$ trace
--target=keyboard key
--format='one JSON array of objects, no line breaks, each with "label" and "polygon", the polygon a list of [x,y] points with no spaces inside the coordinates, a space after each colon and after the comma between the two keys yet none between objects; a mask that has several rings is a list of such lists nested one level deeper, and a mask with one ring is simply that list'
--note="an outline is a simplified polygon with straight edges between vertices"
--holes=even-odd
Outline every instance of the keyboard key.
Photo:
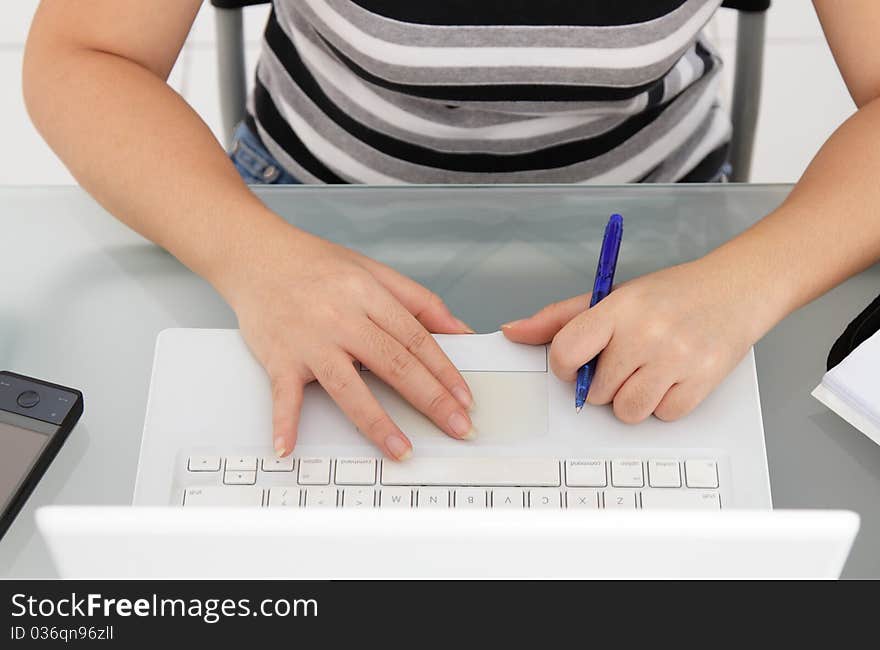
[{"label": "keyboard key", "polygon": [[220,470],[221,464],[221,460],[220,456],[209,455],[207,456],[193,456],[188,459],[187,469],[191,472],[215,472]]},{"label": "keyboard key", "polygon": [[288,456],[284,458],[268,457],[262,459],[261,467],[263,472],[292,472],[294,468],[294,457]]},{"label": "keyboard key", "polygon": [[187,507],[218,506],[234,507],[239,506],[249,506],[258,507],[262,506],[263,489],[254,487],[233,487],[208,486],[204,487],[192,487],[184,490],[183,505]]},{"label": "keyboard key", "polygon": [[716,462],[711,460],[687,460],[685,463],[685,474],[688,488],[718,488],[718,478]]},{"label": "keyboard key", "polygon": [[651,487],[660,488],[677,488],[681,487],[681,480],[678,461],[674,460],[650,460],[648,463],[648,471],[649,483]]},{"label": "keyboard key", "polygon": [[533,489],[529,491],[529,505],[530,509],[559,509],[561,505],[561,495],[558,490],[550,489]]},{"label": "keyboard key", "polygon": [[566,507],[569,509],[582,509],[595,510],[600,508],[600,492],[597,490],[581,489],[569,489],[566,495]]},{"label": "keyboard key", "polygon": [[449,493],[448,489],[442,488],[423,488],[418,490],[417,497],[417,504],[419,508],[448,508],[449,504]]},{"label": "keyboard key", "polygon": [[720,496],[717,492],[690,490],[665,491],[661,490],[647,490],[642,492],[642,508],[646,510],[667,509],[693,510],[695,509],[716,510],[721,509]]},{"label": "keyboard key", "polygon": [[632,510],[636,508],[636,498],[637,494],[635,491],[619,490],[604,490],[604,505],[605,509],[621,509]]},{"label": "keyboard key", "polygon": [[552,459],[504,458],[428,458],[416,456],[403,463],[388,461],[382,461],[381,484],[387,485],[511,486],[515,485],[556,487],[560,485],[559,462]]},{"label": "keyboard key", "polygon": [[299,470],[298,481],[300,485],[328,485],[330,481],[330,459],[326,458],[302,458],[299,462]]},{"label": "keyboard key", "polygon": [[269,490],[268,507],[298,507],[300,500],[300,489],[297,487],[273,487]]},{"label": "keyboard key", "polygon": [[257,471],[257,458],[254,456],[237,456],[235,457],[230,457],[226,459],[226,471]]},{"label": "keyboard key", "polygon": [[376,481],[376,460],[373,458],[341,458],[336,460],[336,468],[335,483],[339,485],[374,485]]},{"label": "keyboard key", "polygon": [[594,459],[576,459],[566,461],[566,483],[568,486],[581,487],[605,487],[607,484],[606,469],[604,460]]},{"label": "keyboard key", "polygon": [[479,488],[460,488],[455,490],[454,495],[456,509],[484,509],[486,506],[486,491]]},{"label": "keyboard key", "polygon": [[256,482],[256,471],[231,471],[227,470],[224,474],[224,484],[229,485],[254,485]]},{"label": "keyboard key", "polygon": [[343,508],[372,508],[374,505],[374,489],[370,488],[347,488],[343,490],[342,501]]},{"label": "keyboard key", "polygon": [[642,468],[642,464],[640,460],[615,460],[611,462],[611,473],[612,485],[616,487],[643,487],[644,483]]},{"label": "keyboard key", "polygon": [[383,508],[411,508],[412,504],[412,490],[408,488],[401,488],[392,487],[388,488],[383,488],[380,493],[380,506]]},{"label": "keyboard key", "polygon": [[519,509],[523,508],[524,495],[522,489],[496,489],[492,491],[492,508],[508,508]]},{"label": "keyboard key", "polygon": [[307,489],[304,504],[308,507],[336,507],[337,501],[337,489],[328,487],[325,488],[317,487]]}]

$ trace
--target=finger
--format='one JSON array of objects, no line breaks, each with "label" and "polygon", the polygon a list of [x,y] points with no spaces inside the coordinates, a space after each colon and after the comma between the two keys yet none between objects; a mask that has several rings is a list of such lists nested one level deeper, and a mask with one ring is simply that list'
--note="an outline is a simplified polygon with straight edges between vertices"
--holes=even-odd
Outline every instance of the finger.
[{"label": "finger", "polygon": [[350,357],[340,351],[331,354],[313,369],[318,381],[340,408],[365,436],[391,458],[397,460],[404,460],[412,454],[412,445],[375,398],[361,378]]},{"label": "finger", "polygon": [[596,368],[587,397],[587,401],[592,404],[598,405],[611,403],[622,386],[638,369],[645,359],[636,356],[633,346],[625,341],[613,338],[599,356]]},{"label": "finger", "polygon": [[430,332],[456,334],[473,334],[474,330],[452,314],[440,297],[420,284],[389,267],[368,258],[362,258],[361,262],[386,289]]},{"label": "finger", "polygon": [[635,371],[623,384],[617,391],[613,400],[613,410],[618,419],[627,424],[635,424],[646,419],[654,412],[661,400],[675,381],[675,375],[667,368],[656,365],[643,366]]},{"label": "finger", "polygon": [[348,352],[365,363],[367,367],[448,435],[460,439],[471,439],[475,434],[472,423],[464,408],[427,368],[398,341],[369,320],[368,326],[360,337],[353,337],[347,348]]},{"label": "finger", "polygon": [[292,373],[272,377],[273,423],[273,446],[277,457],[284,457],[291,453],[295,445],[303,397],[303,389],[304,381],[298,376]]},{"label": "finger", "polygon": [[369,309],[368,314],[373,322],[403,345],[406,350],[420,361],[439,381],[465,409],[471,409],[473,405],[472,393],[463,377],[440,347],[434,338],[411,313],[404,308],[389,294],[384,301],[376,301],[377,309]]},{"label": "finger", "polygon": [[613,333],[613,322],[608,314],[608,310],[603,309],[603,302],[594,307],[580,313],[563,326],[554,337],[550,350],[550,361],[551,367],[557,376],[566,381],[574,380],[578,369],[602,351],[608,345]]},{"label": "finger", "polygon": [[690,413],[709,393],[714,385],[710,383],[701,381],[697,379],[688,379],[672,386],[665,394],[653,412],[657,418],[664,421],[674,421]]},{"label": "finger", "polygon": [[571,320],[588,309],[591,294],[584,294],[569,299],[548,305],[533,315],[527,318],[506,323],[501,326],[506,337],[513,341],[535,345],[548,343]]}]

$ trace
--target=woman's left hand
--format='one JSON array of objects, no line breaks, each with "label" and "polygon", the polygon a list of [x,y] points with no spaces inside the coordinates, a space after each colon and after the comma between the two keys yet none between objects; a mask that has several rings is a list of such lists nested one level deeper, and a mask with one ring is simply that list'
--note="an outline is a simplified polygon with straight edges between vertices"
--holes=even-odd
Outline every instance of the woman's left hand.
[{"label": "woman's left hand", "polygon": [[579,367],[601,352],[587,401],[592,404],[613,403],[614,414],[625,423],[638,423],[653,414],[662,420],[674,420],[692,411],[744,356],[748,349],[763,333],[765,319],[757,312],[765,309],[756,294],[736,288],[742,283],[704,258],[634,279],[621,285],[593,308],[587,309],[591,295],[586,294],[547,306],[531,317],[506,324],[501,328],[509,340],[532,344],[543,344],[551,341],[550,360],[552,371],[563,380],[574,381]]}]

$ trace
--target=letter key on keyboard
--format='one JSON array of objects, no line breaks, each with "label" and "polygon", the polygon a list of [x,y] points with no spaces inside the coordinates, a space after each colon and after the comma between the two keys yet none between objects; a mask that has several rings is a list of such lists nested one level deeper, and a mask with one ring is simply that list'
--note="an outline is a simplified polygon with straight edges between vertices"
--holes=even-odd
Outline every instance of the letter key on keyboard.
[{"label": "letter key on keyboard", "polygon": [[423,488],[418,490],[417,499],[418,508],[439,508],[444,509],[449,507],[449,490],[444,488]]},{"label": "letter key on keyboard", "polygon": [[454,499],[455,508],[460,509],[484,509],[486,506],[486,490],[479,488],[460,488],[455,490]]},{"label": "letter key on keyboard", "polygon": [[636,498],[637,496],[636,492],[624,490],[614,490],[604,490],[604,505],[606,510],[615,509],[621,509],[632,510],[636,508],[637,504]]},{"label": "letter key on keyboard", "polygon": [[492,507],[497,509],[504,508],[519,509],[523,507],[523,491],[520,489],[494,489],[492,492]]},{"label": "letter key on keyboard", "polygon": [[412,490],[409,488],[402,488],[390,487],[381,489],[380,498],[380,506],[383,508],[411,508],[412,504]]},{"label": "letter key on keyboard", "polygon": [[529,502],[529,508],[534,509],[559,509],[561,502],[561,495],[559,491],[555,489],[531,489],[528,496]]},{"label": "letter key on keyboard", "polygon": [[590,489],[568,489],[566,496],[566,507],[569,509],[580,509],[595,510],[600,507],[600,495],[599,491]]}]

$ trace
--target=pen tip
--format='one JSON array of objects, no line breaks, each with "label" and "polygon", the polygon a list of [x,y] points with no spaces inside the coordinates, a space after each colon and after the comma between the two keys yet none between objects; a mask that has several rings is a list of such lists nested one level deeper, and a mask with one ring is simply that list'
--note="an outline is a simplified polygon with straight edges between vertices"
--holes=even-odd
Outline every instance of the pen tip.
[{"label": "pen tip", "polygon": [[576,406],[576,413],[580,413],[583,407],[584,406]]}]

